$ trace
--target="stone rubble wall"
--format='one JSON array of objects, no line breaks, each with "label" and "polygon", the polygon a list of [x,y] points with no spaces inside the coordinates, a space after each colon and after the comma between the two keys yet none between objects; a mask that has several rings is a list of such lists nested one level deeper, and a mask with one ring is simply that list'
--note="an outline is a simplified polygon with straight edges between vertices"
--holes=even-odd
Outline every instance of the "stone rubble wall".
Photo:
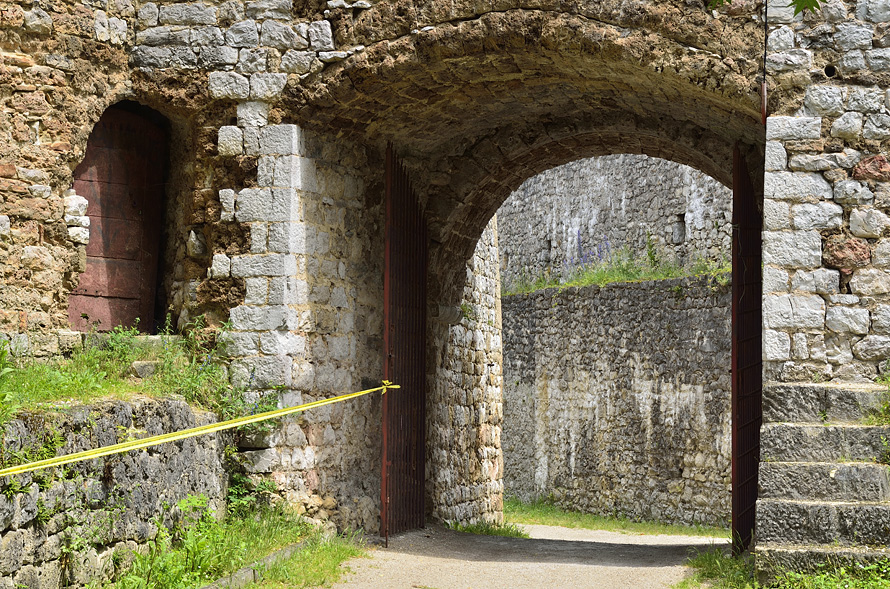
[{"label": "stone rubble wall", "polygon": [[615,155],[580,160],[551,169],[525,181],[504,203],[499,210],[501,280],[507,286],[547,273],[556,276],[566,276],[583,261],[597,261],[624,246],[636,255],[644,255],[649,235],[662,258],[686,263],[699,258],[718,260],[730,258],[732,191],[708,176],[690,167],[661,159],[638,155]]},{"label": "stone rubble wall", "polygon": [[[143,450],[16,476],[3,482],[7,490],[13,479],[21,486],[21,492],[0,494],[0,588],[22,587],[52,589],[62,586],[82,587],[107,578],[115,571],[116,551],[127,561],[127,554],[157,536],[157,519],[171,525],[176,514],[170,507],[190,495],[204,495],[209,500],[208,507],[220,515],[224,511],[228,481],[224,466],[224,446],[232,441],[227,434],[210,434]],[[69,453],[116,443],[132,437],[157,435],[216,422],[215,415],[194,410],[182,401],[141,399],[130,401],[110,401],[90,407],[75,407],[58,414],[26,414],[4,425],[4,458],[24,447],[42,448],[57,434],[65,441],[60,452]]]},{"label": "stone rubble wall", "polygon": [[786,381],[838,380],[851,381],[875,379],[890,353],[890,163],[887,159],[890,136],[890,14],[890,3],[883,0],[827,1],[817,13],[797,16],[780,2],[770,2],[767,70],[770,90],[770,116],[767,122],[763,249],[764,371],[767,379]]},{"label": "stone rubble wall", "polygon": [[526,500],[551,496],[563,507],[594,513],[685,524],[727,525],[730,516],[731,452],[730,422],[731,288],[706,277],[547,290],[502,299],[504,327],[504,411],[502,439],[505,493]]},{"label": "stone rubble wall", "polygon": [[428,378],[427,493],[431,503],[427,508],[435,520],[443,521],[501,523],[503,516],[503,476],[504,462],[501,450],[501,432],[503,416],[503,395],[500,285],[498,269],[498,225],[494,216],[483,232],[473,256],[467,263],[462,306],[448,322],[433,320],[429,325],[433,346]]}]

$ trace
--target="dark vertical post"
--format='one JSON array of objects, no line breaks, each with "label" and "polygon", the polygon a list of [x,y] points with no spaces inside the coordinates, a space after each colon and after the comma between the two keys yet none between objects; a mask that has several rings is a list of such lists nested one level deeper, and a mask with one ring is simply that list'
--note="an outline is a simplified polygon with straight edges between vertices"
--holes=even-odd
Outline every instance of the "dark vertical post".
[{"label": "dark vertical post", "polygon": [[761,240],[762,216],[756,202],[755,194],[746,163],[737,144],[733,153],[732,291],[732,522],[733,550],[740,552],[750,547],[754,535],[756,502],[758,493],[759,443],[762,418],[762,289]]}]

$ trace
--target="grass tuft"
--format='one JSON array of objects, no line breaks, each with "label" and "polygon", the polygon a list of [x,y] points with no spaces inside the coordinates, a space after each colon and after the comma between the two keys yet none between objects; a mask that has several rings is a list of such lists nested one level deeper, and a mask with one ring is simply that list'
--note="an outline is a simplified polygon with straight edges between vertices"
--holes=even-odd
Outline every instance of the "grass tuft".
[{"label": "grass tuft", "polygon": [[729,538],[729,529],[705,526],[687,526],[635,521],[623,516],[603,516],[562,509],[549,498],[543,498],[529,503],[523,502],[515,498],[507,498],[504,502],[505,520],[521,524],[537,524],[586,529],[610,531],[631,534],[662,534],[696,536],[711,536],[719,538]]},{"label": "grass tuft", "polygon": [[506,523],[499,524],[484,522],[469,524],[460,524],[453,522],[447,522],[447,527],[453,530],[472,534],[520,538],[530,538],[529,533],[520,526],[514,523]]}]

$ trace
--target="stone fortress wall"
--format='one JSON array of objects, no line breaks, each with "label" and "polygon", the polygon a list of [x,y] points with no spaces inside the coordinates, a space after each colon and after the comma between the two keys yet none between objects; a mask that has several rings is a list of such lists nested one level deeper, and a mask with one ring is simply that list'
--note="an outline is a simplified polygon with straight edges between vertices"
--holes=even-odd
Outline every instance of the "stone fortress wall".
[{"label": "stone fortress wall", "polygon": [[694,168],[658,158],[626,154],[583,159],[551,169],[525,181],[505,202],[499,210],[501,277],[506,287],[523,278],[532,279],[548,271],[558,276],[578,265],[579,260],[598,260],[609,251],[625,247],[637,255],[644,253],[649,234],[663,257],[684,263],[700,257],[716,260],[729,259],[732,204],[731,190]]},{"label": "stone fortress wall", "polygon": [[546,290],[502,298],[504,329],[504,418],[502,439],[505,492],[525,500],[551,496],[561,505],[587,512],[677,523],[726,525],[730,512],[730,356],[730,287],[710,278],[685,279]]}]

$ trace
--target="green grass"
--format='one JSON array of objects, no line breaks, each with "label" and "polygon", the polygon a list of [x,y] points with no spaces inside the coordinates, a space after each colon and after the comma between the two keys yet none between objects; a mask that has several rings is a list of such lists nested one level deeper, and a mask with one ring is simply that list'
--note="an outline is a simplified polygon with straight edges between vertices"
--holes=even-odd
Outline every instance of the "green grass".
[{"label": "green grass", "polygon": [[349,570],[340,565],[348,559],[367,555],[366,551],[351,537],[313,535],[303,547],[288,558],[277,562],[262,569],[262,580],[249,586],[270,589],[286,589],[309,587],[329,586],[341,578]]},{"label": "green grass", "polygon": [[756,579],[751,555],[732,557],[720,548],[713,547],[697,553],[690,558],[688,564],[693,570],[692,575],[674,586],[675,589],[696,589],[704,587],[715,589],[890,589],[890,560],[871,564],[839,564],[828,562],[815,572],[809,573],[799,573],[781,570],[776,572],[774,580],[761,584]]},{"label": "green grass", "polygon": [[617,250],[609,255],[602,261],[585,264],[577,269],[571,276],[561,279],[549,272],[533,277],[522,277],[515,283],[504,288],[502,296],[525,294],[548,288],[583,287],[593,285],[603,286],[611,283],[662,280],[692,276],[711,276],[721,285],[727,285],[729,280],[727,273],[731,272],[731,263],[727,260],[717,261],[699,258],[687,266],[661,260],[650,246],[646,255],[634,256],[626,249]]},{"label": "green grass", "polygon": [[602,530],[627,534],[668,534],[682,536],[712,536],[718,538],[729,538],[729,529],[706,526],[685,526],[653,522],[635,521],[625,517],[605,516],[566,510],[556,505],[552,500],[544,499],[526,503],[514,498],[506,498],[504,502],[504,521],[520,524],[539,524],[549,526],[560,526],[566,528],[579,528],[587,530]]},{"label": "green grass", "polygon": [[696,536],[711,536],[719,538],[729,538],[729,530],[724,528],[701,526],[686,526],[647,522],[634,521],[624,517],[603,516],[562,509],[550,500],[542,499],[527,504],[512,497],[504,500],[504,511],[505,521],[518,524],[537,524],[586,529],[611,531],[629,534],[662,534]]},{"label": "green grass", "polygon": [[115,583],[109,586],[118,589],[185,589],[204,585],[254,562],[279,549],[317,535],[313,528],[292,511],[282,508],[261,507],[248,514],[230,515],[223,521],[218,521],[207,509],[207,500],[202,496],[192,496],[180,502],[178,506],[183,514],[182,520],[170,529],[161,527],[158,536],[150,543],[148,552],[134,557],[131,568]]},{"label": "green grass", "polygon": [[528,532],[518,525],[514,523],[507,523],[497,524],[485,522],[464,525],[451,522],[447,522],[447,527],[454,530],[471,534],[497,536],[521,538],[530,538]]}]

